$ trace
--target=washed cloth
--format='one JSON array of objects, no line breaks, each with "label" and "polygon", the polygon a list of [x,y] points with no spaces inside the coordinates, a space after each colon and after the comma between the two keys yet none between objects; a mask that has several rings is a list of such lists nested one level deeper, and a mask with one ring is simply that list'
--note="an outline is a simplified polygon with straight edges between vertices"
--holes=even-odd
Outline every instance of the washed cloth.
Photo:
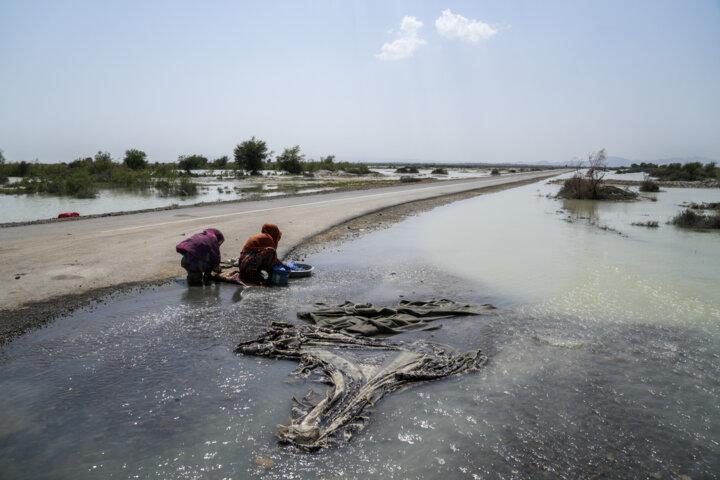
[{"label": "washed cloth", "polygon": [[429,324],[434,320],[491,313],[496,308],[489,304],[479,305],[471,305],[458,303],[450,300],[443,299],[426,301],[402,301],[397,305],[390,307],[376,307],[371,304],[358,304],[348,301],[341,305],[330,305],[322,303],[316,303],[317,310],[309,312],[298,312],[296,317],[321,327],[366,336],[372,336],[382,334],[393,334],[418,330],[431,330],[441,328],[441,325]]},{"label": "washed cloth", "polygon": [[299,361],[299,366],[292,374],[303,377],[315,376],[318,384],[328,384],[324,391],[318,392],[312,390],[301,400],[293,399],[295,404],[292,410],[290,425],[278,425],[277,435],[282,442],[289,443],[302,450],[312,450],[349,441],[353,433],[364,428],[370,419],[363,411],[368,405],[372,407],[386,394],[417,382],[431,380],[479,369],[488,360],[479,350],[465,354],[457,353],[448,347],[420,341],[405,344],[357,336],[320,328],[311,325],[295,326],[280,322],[274,322],[257,340],[241,343],[234,350],[238,353]]},{"label": "washed cloth", "polygon": [[248,286],[241,280],[239,269],[224,269],[212,277],[215,281],[230,283],[246,287]]},{"label": "washed cloth", "polygon": [[181,265],[190,273],[204,273],[218,268],[221,261],[220,250],[220,246],[224,240],[223,234],[217,229],[211,228],[205,230],[201,233],[193,235],[176,246],[176,251],[183,255]]}]

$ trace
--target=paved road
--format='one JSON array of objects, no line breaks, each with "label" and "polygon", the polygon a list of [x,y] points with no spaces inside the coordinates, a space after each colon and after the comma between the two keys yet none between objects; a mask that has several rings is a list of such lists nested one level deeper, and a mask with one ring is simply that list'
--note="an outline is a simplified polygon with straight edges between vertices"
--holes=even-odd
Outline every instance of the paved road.
[{"label": "paved road", "polygon": [[279,254],[313,235],[345,221],[383,208],[407,202],[562,173],[556,170],[523,173],[473,179],[402,185],[368,190],[350,191],[202,206],[172,210],[12,227],[0,228],[0,300],[0,308],[15,309],[24,304],[72,293],[82,293],[93,289],[138,281],[148,281],[184,275],[174,246],[188,236],[210,227],[219,228],[226,237],[221,249],[224,258],[237,256],[247,238],[258,233],[262,224],[268,222],[278,224],[283,233]]}]

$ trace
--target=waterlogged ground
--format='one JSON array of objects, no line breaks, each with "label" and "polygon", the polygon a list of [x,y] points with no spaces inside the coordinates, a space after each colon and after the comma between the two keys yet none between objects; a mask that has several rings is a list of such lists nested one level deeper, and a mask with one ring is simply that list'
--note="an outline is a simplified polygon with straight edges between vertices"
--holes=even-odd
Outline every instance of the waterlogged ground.
[{"label": "waterlogged ground", "polygon": [[[672,216],[684,201],[719,201],[713,191],[660,192],[657,201],[627,204],[578,205],[547,198],[558,187],[541,183],[454,203],[347,243],[308,253],[306,260],[317,268],[314,278],[293,280],[288,288],[238,290],[230,284],[188,289],[182,281],[144,293],[111,299],[19,339],[0,350],[0,469],[7,478],[580,478],[717,478],[720,467],[720,263],[719,234],[681,231],[662,223],[657,230],[630,225],[647,214],[659,220]],[[490,362],[478,373],[426,383],[386,397],[373,409],[370,425],[345,446],[302,455],[276,443],[275,424],[288,422],[292,395],[300,397],[311,387],[288,376],[295,363],[232,354],[234,344],[257,336],[271,320],[295,321],[295,313],[315,302],[369,301],[386,305],[402,299],[439,297],[500,306],[499,315],[446,321],[438,331],[402,335],[402,339],[425,338],[467,350],[482,348]]]},{"label": "waterlogged ground", "polygon": [[[261,177],[234,177],[232,171],[193,171],[193,182],[198,184],[197,194],[189,196],[168,196],[159,191],[153,190],[136,192],[119,189],[101,189],[94,199],[82,199],[44,194],[0,194],[0,223],[21,222],[53,218],[64,212],[77,212],[81,215],[92,215],[224,201],[257,199],[292,194],[306,194],[332,190],[350,181],[372,183],[378,183],[399,180],[402,175],[422,179],[453,179],[481,177],[491,175],[488,168],[460,168],[448,169],[446,174],[433,174],[431,169],[420,169],[417,174],[397,174],[394,168],[374,169],[374,175],[350,176],[326,176],[308,177],[284,175],[274,171],[263,171]],[[18,182],[20,178],[12,177],[10,183]]]}]

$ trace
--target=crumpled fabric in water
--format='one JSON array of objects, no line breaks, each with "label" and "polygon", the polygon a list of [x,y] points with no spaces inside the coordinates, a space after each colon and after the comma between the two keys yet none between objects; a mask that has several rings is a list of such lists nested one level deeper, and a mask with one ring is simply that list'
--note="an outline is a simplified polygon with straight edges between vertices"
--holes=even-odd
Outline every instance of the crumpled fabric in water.
[{"label": "crumpled fabric in water", "polygon": [[340,305],[332,305],[321,303],[316,303],[317,310],[306,312],[298,312],[296,316],[317,326],[365,336],[373,336],[383,334],[394,334],[419,330],[434,330],[442,327],[428,323],[435,320],[492,313],[495,307],[489,304],[479,305],[468,305],[445,299],[422,301],[402,301],[397,305],[389,307],[376,307],[371,304],[359,304],[348,301]]},{"label": "crumpled fabric in water", "polygon": [[238,353],[299,361],[299,366],[292,374],[305,377],[316,375],[320,383],[329,385],[323,392],[310,391],[301,401],[295,398],[289,425],[278,425],[277,435],[282,442],[289,443],[302,450],[309,451],[349,441],[353,433],[364,428],[370,418],[362,412],[368,406],[373,406],[386,394],[416,383],[464,373],[481,368],[488,359],[479,350],[466,354],[457,353],[448,347],[420,341],[405,344],[347,334],[310,325],[296,326],[282,322],[273,322],[264,334],[255,340],[238,344],[234,352]]}]

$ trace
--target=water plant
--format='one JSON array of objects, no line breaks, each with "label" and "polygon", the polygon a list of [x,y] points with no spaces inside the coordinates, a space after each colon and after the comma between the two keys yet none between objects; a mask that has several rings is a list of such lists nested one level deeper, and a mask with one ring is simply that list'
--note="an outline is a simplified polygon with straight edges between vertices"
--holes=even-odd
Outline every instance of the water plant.
[{"label": "water plant", "polygon": [[180,196],[192,196],[196,195],[198,190],[198,186],[187,177],[180,178],[179,184],[177,188],[177,194]]},{"label": "water plant", "polygon": [[672,224],[684,228],[707,229],[720,229],[720,213],[708,215],[696,212],[695,210],[688,208],[675,216],[670,222]]},{"label": "water plant", "polygon": [[651,228],[658,228],[659,226],[659,222],[657,221],[648,221],[644,222],[633,222],[632,225],[635,226],[641,226]]},{"label": "water plant", "polygon": [[706,203],[704,202],[700,204],[694,202],[689,205],[689,208],[697,210],[720,210],[720,202],[712,202]]}]

